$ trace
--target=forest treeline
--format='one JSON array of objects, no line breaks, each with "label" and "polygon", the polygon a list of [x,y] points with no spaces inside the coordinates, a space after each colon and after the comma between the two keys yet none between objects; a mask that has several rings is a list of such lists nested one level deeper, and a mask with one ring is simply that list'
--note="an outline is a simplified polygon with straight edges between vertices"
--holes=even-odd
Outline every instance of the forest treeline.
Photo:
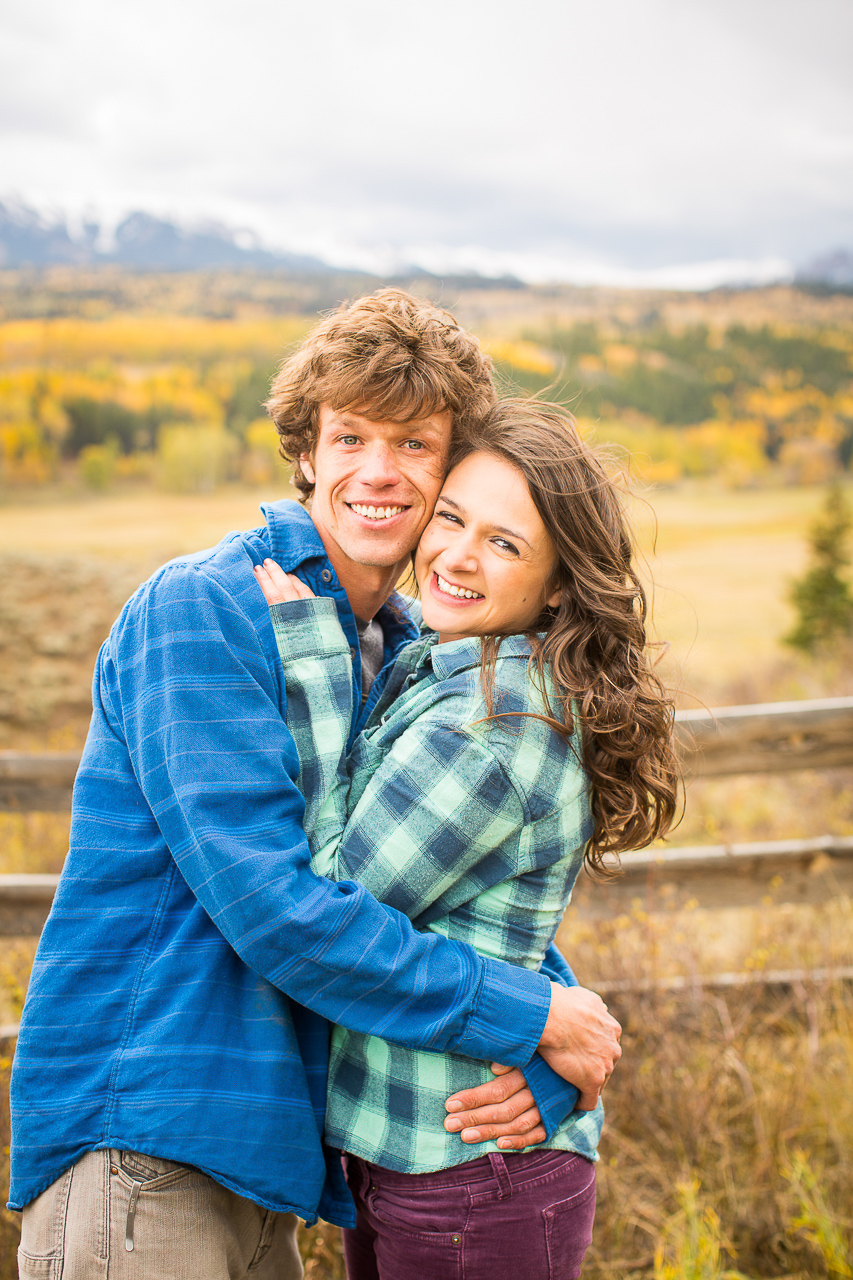
[{"label": "forest treeline", "polygon": [[[266,484],[278,468],[277,439],[261,407],[277,364],[312,323],[307,315],[202,316],[116,313],[104,317],[58,316],[0,322],[0,485],[8,492],[70,479],[95,489],[126,483],[154,483],[168,489],[207,490],[229,480]],[[640,478],[671,484],[685,477],[714,476],[735,487],[779,479],[789,483],[818,483],[849,470],[853,456],[853,328],[845,326],[670,325],[651,316],[634,325],[588,320],[563,325],[542,323],[486,343],[505,388],[543,393],[568,405],[597,439],[622,447]]]}]

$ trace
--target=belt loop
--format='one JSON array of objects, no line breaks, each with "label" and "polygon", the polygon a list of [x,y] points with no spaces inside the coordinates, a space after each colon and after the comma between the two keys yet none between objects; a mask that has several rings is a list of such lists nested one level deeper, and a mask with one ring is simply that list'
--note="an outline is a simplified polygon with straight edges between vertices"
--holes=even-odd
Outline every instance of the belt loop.
[{"label": "belt loop", "polygon": [[488,1158],[491,1164],[493,1174],[498,1184],[499,1192],[499,1199],[504,1199],[512,1196],[513,1188],[506,1165],[505,1158],[501,1153],[488,1153]]}]

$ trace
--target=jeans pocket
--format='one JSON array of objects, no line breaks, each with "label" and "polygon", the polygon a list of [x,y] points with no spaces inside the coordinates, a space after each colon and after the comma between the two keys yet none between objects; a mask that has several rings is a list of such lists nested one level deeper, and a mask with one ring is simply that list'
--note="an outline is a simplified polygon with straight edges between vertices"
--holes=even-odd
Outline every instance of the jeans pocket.
[{"label": "jeans pocket", "polygon": [[410,1236],[436,1245],[459,1249],[468,1217],[468,1198],[466,1194],[455,1203],[444,1193],[439,1192],[433,1195],[415,1192],[411,1195],[385,1189],[381,1186],[371,1188],[367,1195],[367,1202],[370,1212],[377,1222],[399,1234]]},{"label": "jeans pocket", "polygon": [[20,1247],[17,1252],[18,1272],[19,1280],[61,1280],[63,1265],[63,1258],[34,1257],[24,1252]]},{"label": "jeans pocket", "polygon": [[592,1236],[596,1197],[595,1167],[590,1163],[588,1184],[567,1199],[554,1203],[542,1211],[544,1221],[549,1280],[575,1280],[579,1277],[586,1252],[592,1240]]},{"label": "jeans pocket", "polygon": [[140,1183],[145,1190],[158,1190],[189,1177],[198,1172],[192,1167],[169,1160],[134,1151],[112,1151],[113,1167],[118,1166],[126,1181]]},{"label": "jeans pocket", "polygon": [[18,1253],[19,1275],[27,1279],[52,1280],[54,1276],[59,1277],[62,1271],[65,1230],[73,1172],[73,1167],[69,1169],[29,1204],[23,1210],[21,1243]]}]

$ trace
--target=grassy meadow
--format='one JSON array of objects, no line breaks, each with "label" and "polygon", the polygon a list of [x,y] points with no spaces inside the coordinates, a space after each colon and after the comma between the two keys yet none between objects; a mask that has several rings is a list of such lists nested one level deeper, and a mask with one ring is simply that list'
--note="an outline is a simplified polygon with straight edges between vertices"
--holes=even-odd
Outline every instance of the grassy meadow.
[{"label": "grassy meadow", "polygon": [[[282,351],[334,297],[242,278],[143,278],[55,272],[35,281],[5,273],[0,333],[0,749],[77,749],[86,734],[92,662],[124,598],[162,561],[259,523],[259,503],[290,494],[271,431],[258,417],[264,382]],[[684,707],[853,694],[853,643],[815,657],[798,656],[781,642],[794,621],[786,590],[807,560],[807,534],[833,477],[850,489],[849,450],[853,441],[853,299],[770,290],[697,296],[590,290],[471,289],[443,300],[486,339],[506,384],[531,390],[560,384],[587,429],[616,446],[633,477],[632,512],[653,605],[653,634],[663,644],[660,668]],[[774,987],[616,993],[606,998],[624,1026],[624,1059],[608,1087],[595,1242],[584,1272],[586,1280],[853,1277],[853,998],[849,984],[827,977]],[[772,888],[754,907],[711,913],[695,902],[679,914],[648,916],[642,908],[594,924],[566,917],[559,939],[582,980],[590,985],[739,971],[823,969],[853,964],[853,908],[842,898],[811,908],[777,905]],[[691,784],[675,844],[853,833],[853,770],[708,781]],[[66,815],[0,813],[0,872],[59,871],[68,841]],[[18,1016],[34,944],[12,939],[0,952],[0,1023]],[[308,1280],[342,1280],[337,1233],[322,1225],[302,1236]],[[0,1280],[14,1277],[15,1217],[0,1217]],[[182,457],[195,479],[187,492],[174,482]],[[204,469],[211,449],[218,469]]]},{"label": "grassy meadow", "polygon": [[[767,670],[780,660],[780,639],[794,620],[785,596],[789,579],[801,571],[806,559],[806,533],[824,498],[822,486],[800,486],[731,490],[707,480],[666,487],[638,486],[632,512],[652,600],[655,634],[672,646],[666,661],[671,680],[685,692],[709,703],[731,700],[726,687]],[[117,492],[68,496],[56,491],[39,491],[24,501],[0,503],[0,554],[34,560],[44,569],[57,557],[85,558],[136,571],[139,581],[167,558],[214,543],[228,530],[250,528],[261,522],[260,503],[291,495],[284,467],[262,487],[225,486],[213,492],[183,495],[139,487]]]}]

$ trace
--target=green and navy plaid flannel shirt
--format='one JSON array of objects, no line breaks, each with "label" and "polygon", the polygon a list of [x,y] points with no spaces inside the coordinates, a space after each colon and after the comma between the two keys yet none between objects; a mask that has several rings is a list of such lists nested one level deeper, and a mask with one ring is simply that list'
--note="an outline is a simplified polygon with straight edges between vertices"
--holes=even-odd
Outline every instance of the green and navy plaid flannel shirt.
[{"label": "green and navy plaid flannel shirt", "polygon": [[[529,672],[530,644],[521,636],[503,638],[497,655],[494,710],[506,718],[490,722],[480,680],[480,641],[475,639],[442,644],[432,632],[403,648],[371,716],[346,757],[352,709],[351,654],[332,601],[318,598],[271,607],[273,626],[285,672],[288,723],[300,756],[299,786],[307,802],[304,823],[315,872],[337,881],[356,880],[382,901],[406,914],[417,927],[469,943],[483,955],[538,970],[566,908],[592,827],[586,776],[579,762],[579,747],[535,717],[510,713],[543,711],[543,698]],[[493,1142],[469,1146],[442,1129],[448,1095],[493,1079],[487,1064],[467,1057],[410,1049],[335,1025],[332,1036],[325,1139],[328,1143],[385,1167],[415,1174],[450,1167],[499,1148]],[[574,1111],[554,1134],[547,1147],[574,1151],[594,1160],[603,1117],[601,1104],[592,1112]]]}]

